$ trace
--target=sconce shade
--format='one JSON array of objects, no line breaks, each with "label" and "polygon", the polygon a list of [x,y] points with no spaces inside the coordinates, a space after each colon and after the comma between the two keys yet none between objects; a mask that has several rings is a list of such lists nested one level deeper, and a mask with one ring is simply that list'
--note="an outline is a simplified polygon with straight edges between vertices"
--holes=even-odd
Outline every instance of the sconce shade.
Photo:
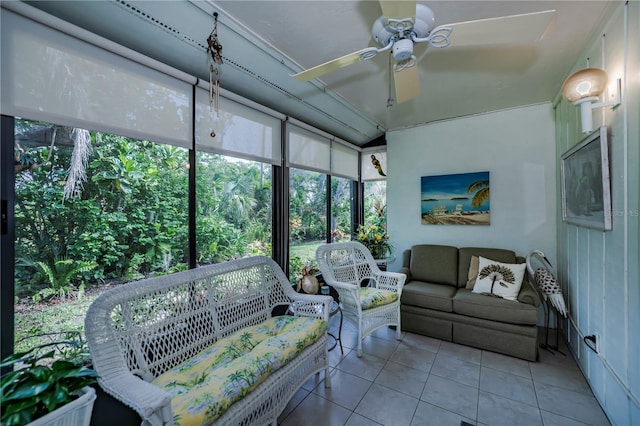
[{"label": "sconce shade", "polygon": [[606,73],[603,69],[597,68],[587,68],[576,72],[567,78],[563,84],[562,89],[562,95],[569,103],[574,103],[587,98],[599,97],[606,88],[608,78]]}]

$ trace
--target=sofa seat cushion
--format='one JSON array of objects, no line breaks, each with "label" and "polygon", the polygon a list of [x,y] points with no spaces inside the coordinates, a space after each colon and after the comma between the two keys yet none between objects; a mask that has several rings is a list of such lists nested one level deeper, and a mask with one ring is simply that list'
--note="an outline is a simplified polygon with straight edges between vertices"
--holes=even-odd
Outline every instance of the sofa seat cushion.
[{"label": "sofa seat cushion", "polygon": [[498,298],[490,297],[480,294],[474,293],[468,289],[459,289],[453,298],[453,312],[459,314],[477,318],[512,324],[523,325],[536,325],[538,318],[536,307],[528,304]]},{"label": "sofa seat cushion", "polygon": [[192,358],[159,376],[152,383],[167,391],[171,397],[171,403],[175,425],[199,425],[211,423],[221,415],[236,401],[242,398],[254,389],[271,374],[323,336],[327,329],[326,321],[311,318],[288,316],[280,316],[268,319],[260,324],[240,330],[236,333],[218,341]]},{"label": "sofa seat cushion", "polygon": [[362,310],[365,310],[389,304],[394,302],[398,300],[398,293],[379,289],[376,288],[364,287],[359,290],[359,294],[361,306]]},{"label": "sofa seat cushion", "polygon": [[402,304],[414,306],[446,312],[453,312],[452,299],[456,293],[456,288],[451,286],[417,281],[412,281],[404,285],[401,300]]}]

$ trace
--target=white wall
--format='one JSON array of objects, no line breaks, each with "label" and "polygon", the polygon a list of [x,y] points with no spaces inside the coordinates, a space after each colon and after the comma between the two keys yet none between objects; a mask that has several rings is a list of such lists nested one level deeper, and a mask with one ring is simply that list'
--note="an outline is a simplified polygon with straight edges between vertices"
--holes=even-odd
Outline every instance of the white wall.
[{"label": "white wall", "polygon": [[[533,249],[542,250],[555,266],[556,250],[556,209],[555,140],[552,104],[542,104],[436,123],[387,133],[388,172],[387,191],[388,227],[397,260],[388,266],[391,271],[401,267],[402,252],[415,244],[430,243],[461,247],[468,246],[494,247],[514,250],[518,255],[525,256]],[[490,226],[462,225],[421,225],[420,182],[422,176],[475,172],[490,171],[490,200],[491,222]]]},{"label": "white wall", "polygon": [[[614,111],[608,108],[595,110],[593,114],[593,128],[606,124],[610,132],[610,159],[613,229],[609,231],[596,230],[563,223],[559,211],[558,228],[558,255],[560,280],[564,285],[571,320],[565,328],[570,347],[593,391],[614,425],[640,425],[640,272],[639,268],[640,212],[639,200],[640,190],[640,2],[632,1],[627,6],[622,2],[616,2],[573,68],[576,71],[589,65],[606,69],[611,83],[621,77],[623,88],[623,103]],[[558,165],[560,156],[584,137],[580,132],[579,109],[563,101],[556,108],[556,132]],[[594,353],[583,344],[582,336],[593,334],[598,336],[599,354]]]}]

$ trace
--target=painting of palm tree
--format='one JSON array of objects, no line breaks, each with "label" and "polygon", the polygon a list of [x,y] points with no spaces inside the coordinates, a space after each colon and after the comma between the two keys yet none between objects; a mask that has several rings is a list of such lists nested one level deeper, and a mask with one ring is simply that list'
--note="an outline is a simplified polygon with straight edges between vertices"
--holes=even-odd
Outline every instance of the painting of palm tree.
[{"label": "painting of palm tree", "polygon": [[421,216],[422,224],[447,224],[470,225],[490,225],[490,188],[489,171],[482,172],[429,176],[422,176],[421,181]]}]

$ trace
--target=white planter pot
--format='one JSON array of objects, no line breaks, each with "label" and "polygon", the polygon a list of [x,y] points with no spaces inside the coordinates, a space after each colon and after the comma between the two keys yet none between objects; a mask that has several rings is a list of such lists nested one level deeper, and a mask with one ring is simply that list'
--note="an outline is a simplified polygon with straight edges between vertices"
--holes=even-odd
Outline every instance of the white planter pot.
[{"label": "white planter pot", "polygon": [[90,387],[86,387],[81,390],[82,393],[80,397],[67,404],[62,406],[50,413],[28,424],[27,426],[89,426],[93,407],[96,396],[95,388]]}]

